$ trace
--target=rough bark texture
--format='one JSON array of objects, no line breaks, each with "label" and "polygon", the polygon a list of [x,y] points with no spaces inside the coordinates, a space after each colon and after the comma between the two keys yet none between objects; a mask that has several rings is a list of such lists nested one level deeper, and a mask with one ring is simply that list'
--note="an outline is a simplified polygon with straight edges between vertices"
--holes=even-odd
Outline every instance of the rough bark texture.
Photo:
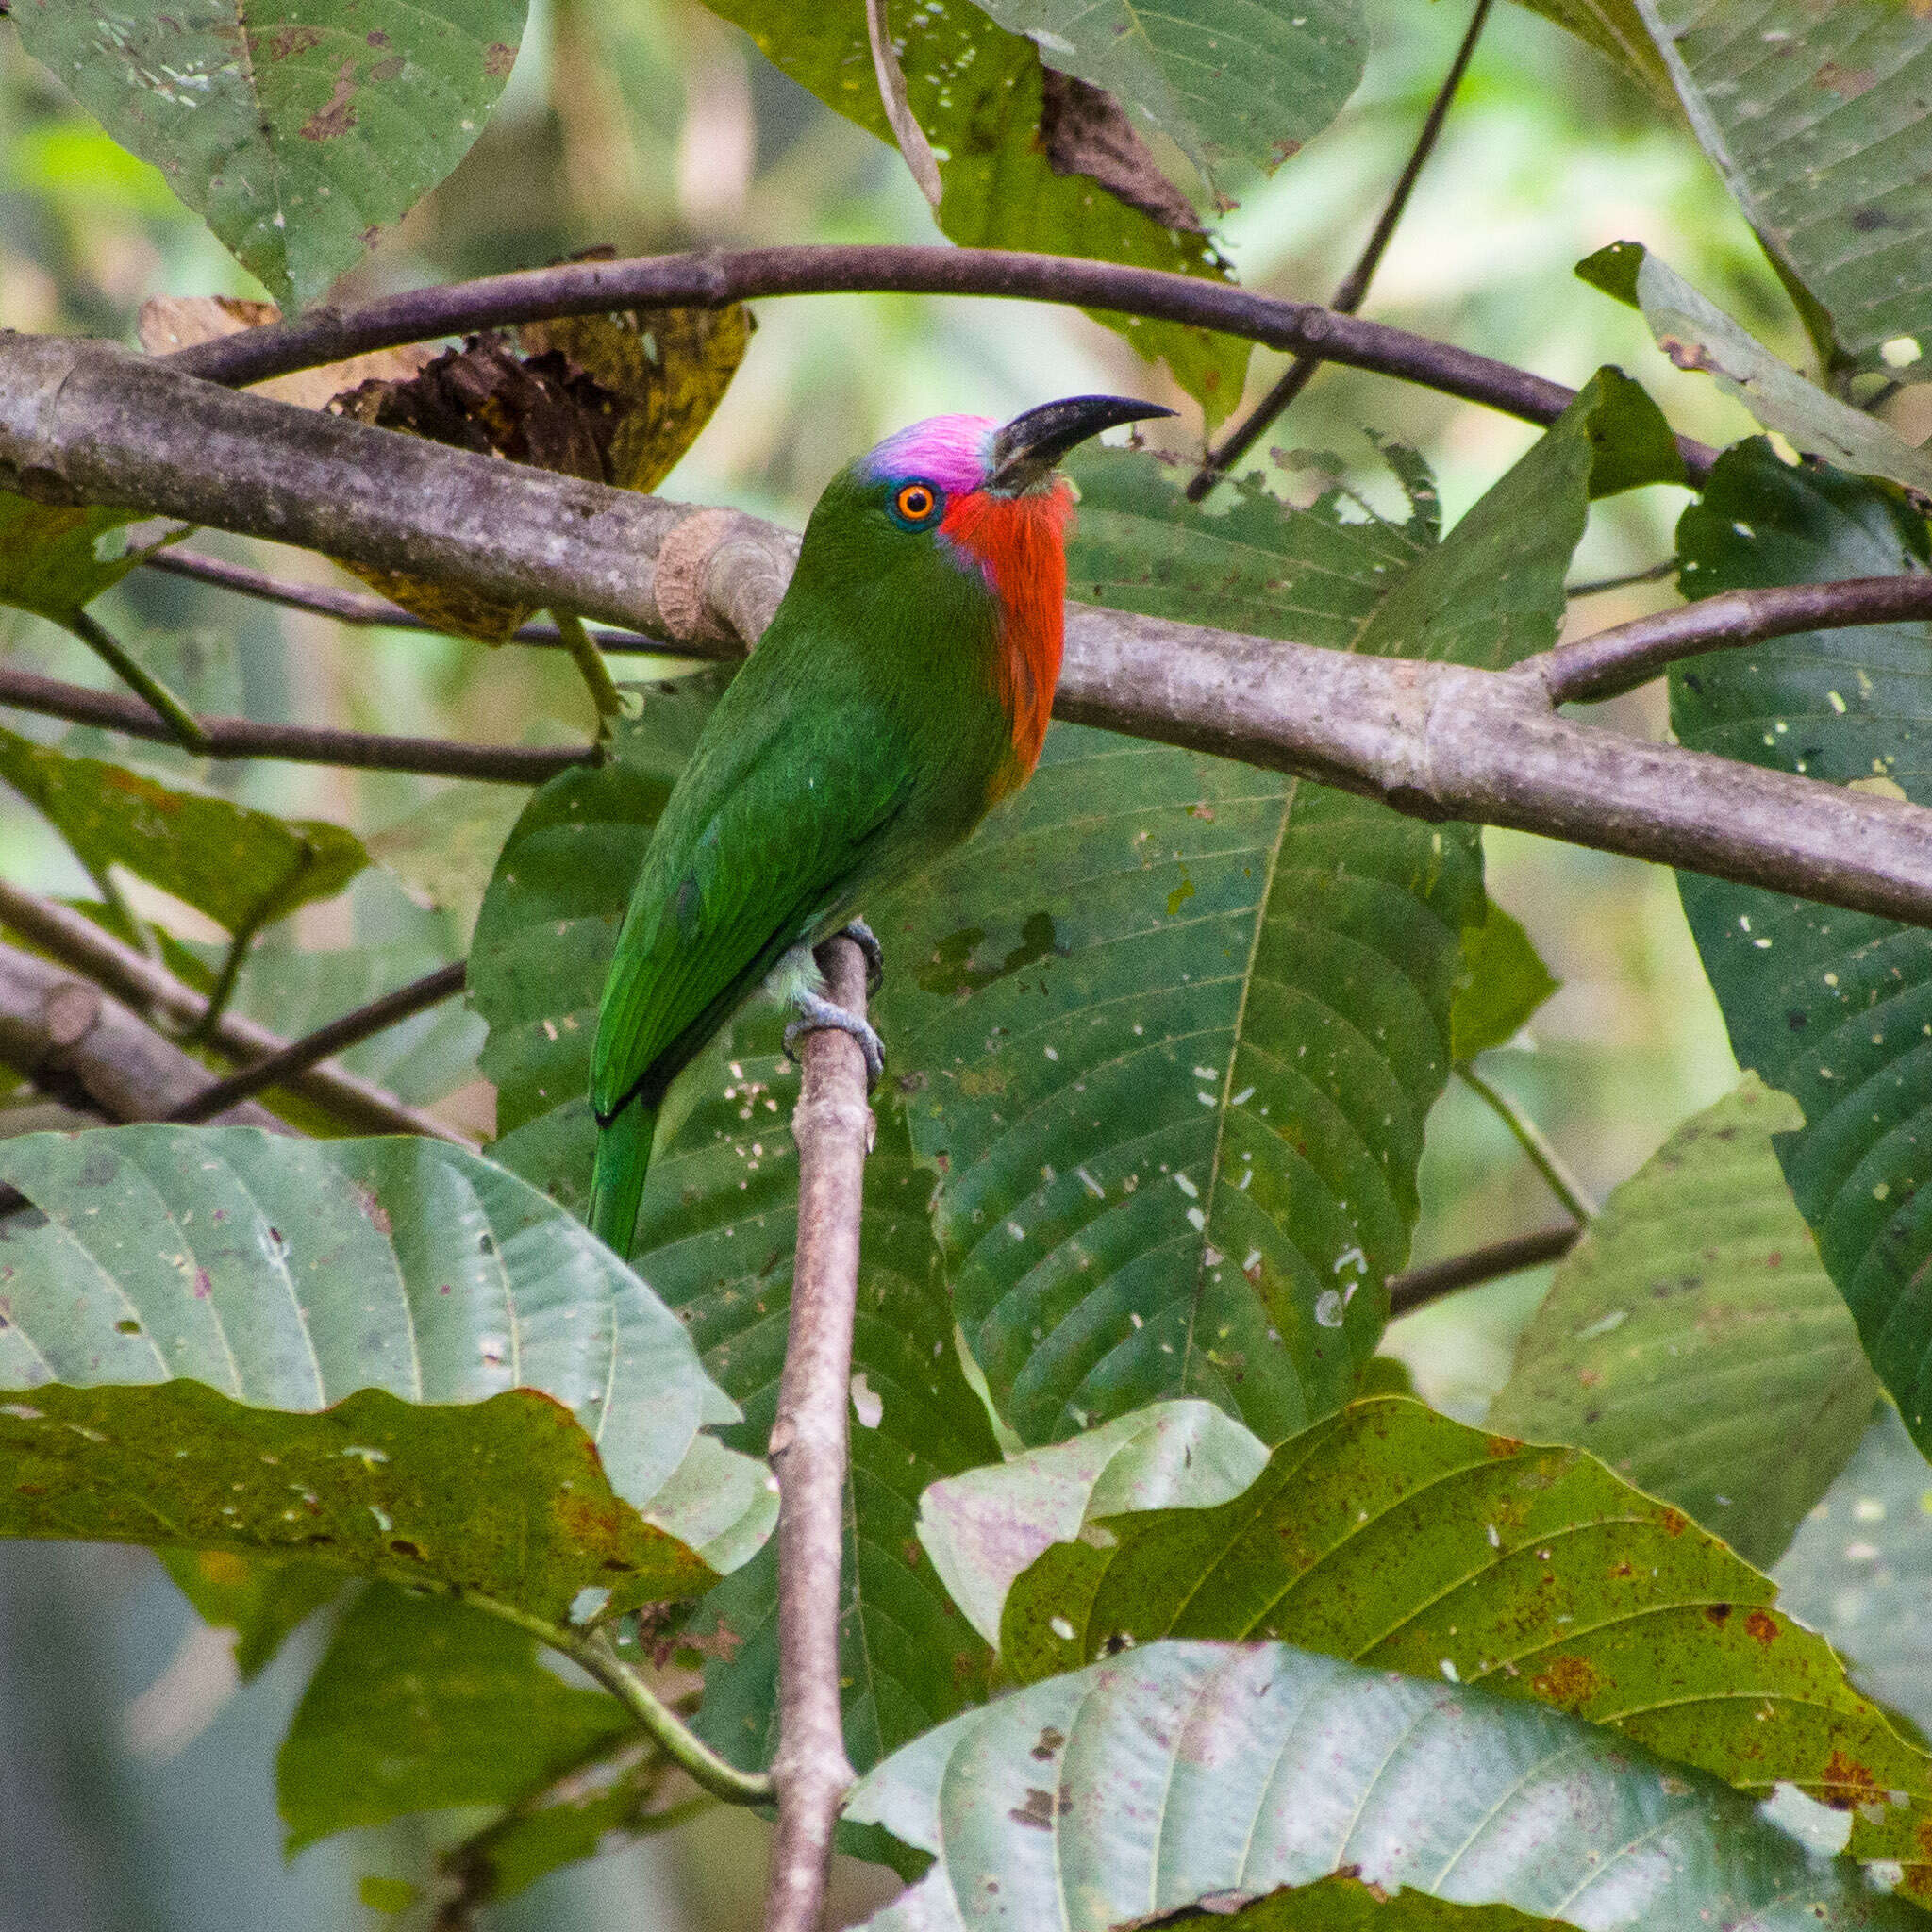
[{"label": "rough bark texture", "polygon": [[[1074,606],[1057,714],[1159,741],[1191,745],[1375,795],[1411,815],[1504,824],[1922,924],[1932,924],[1932,811],[1608,731],[1557,717],[1540,659],[1505,675],[1374,658]],[[52,500],[116,503],[286,541],[541,605],[554,603],[669,639],[755,641],[783,592],[797,540],[749,516],[687,508],[448,449],[217,388],[101,344],[0,336],[0,479]],[[522,750],[500,755],[527,775],[560,755]],[[463,760],[476,775],[493,775],[486,756]]]},{"label": "rough bark texture", "polygon": [[[792,1117],[800,1161],[798,1231],[786,1355],[769,1454],[782,1491],[778,1528],[779,1741],[772,1772],[779,1805],[764,1921],[766,1932],[811,1932],[820,1921],[838,1807],[855,1777],[844,1749],[840,1690],[839,1615],[847,1479],[849,1399],[864,1163],[874,1135],[862,1051],[845,1033],[823,1029],[804,1036],[802,1091]],[[838,937],[819,949],[832,1002],[863,1019],[867,1008],[864,957],[853,941]]]}]

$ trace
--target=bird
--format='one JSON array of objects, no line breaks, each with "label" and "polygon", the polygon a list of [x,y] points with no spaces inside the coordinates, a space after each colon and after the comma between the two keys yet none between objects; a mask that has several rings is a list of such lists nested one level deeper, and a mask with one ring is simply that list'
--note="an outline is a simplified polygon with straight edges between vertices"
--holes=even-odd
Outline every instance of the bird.
[{"label": "bird", "polygon": [[593,1234],[628,1258],[659,1112],[672,1081],[760,986],[793,1009],[786,1049],[806,1030],[837,1027],[858,1041],[872,1087],[883,1075],[884,1049],[870,1024],[830,1002],[812,948],[843,930],[862,946],[874,988],[885,966],[878,942],[858,916],[867,901],[920,873],[1030,778],[1044,741],[1061,661],[1066,541],[1074,493],[1057,466],[1071,450],[1108,427],[1174,414],[1156,403],[1084,394],[1048,402],[1002,424],[975,415],[938,415],[900,430],[842,468],[809,515],[791,585],[757,647],[719,699],[654,829],[630,896],[600,1002],[589,1089],[598,1135],[587,1220]]}]

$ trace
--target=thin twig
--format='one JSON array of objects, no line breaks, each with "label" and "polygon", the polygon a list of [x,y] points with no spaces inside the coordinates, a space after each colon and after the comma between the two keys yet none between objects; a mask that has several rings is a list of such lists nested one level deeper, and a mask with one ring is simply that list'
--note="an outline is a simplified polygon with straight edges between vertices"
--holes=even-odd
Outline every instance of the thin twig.
[{"label": "thin twig", "polygon": [[[299,319],[211,340],[155,359],[156,365],[236,388],[374,349],[530,321],[643,307],[721,308],[759,297],[851,292],[889,292],[1034,300],[1193,325],[1291,352],[1319,347],[1324,359],[1403,379],[1542,425],[1556,421],[1575,391],[1487,357],[1319,307],[1258,295],[1214,278],[1042,254],[985,248],[802,244],[754,250],[570,263],[392,295],[352,311],[319,309]],[[1687,438],[1678,441],[1693,478],[1706,475],[1716,452]]]},{"label": "thin twig", "polygon": [[[1358,259],[1338,287],[1329,306],[1333,311],[1353,316],[1358,311],[1422,173],[1431,156],[1485,25],[1492,0],[1476,0],[1469,26],[1428,111],[1409,157]],[[1229,433],[1218,450],[1211,451],[1185,490],[1188,501],[1199,503],[1302,391],[1325,358],[1318,350],[1300,351],[1273,388],[1243,423]]]},{"label": "thin twig", "polygon": [[[206,997],[79,912],[0,880],[0,922],[41,951],[102,986],[132,1007],[154,1013],[180,1026],[192,1026],[206,1011]],[[474,1150],[474,1142],[427,1113],[405,1106],[381,1087],[325,1061],[289,1078],[288,1089],[356,1132],[425,1135]],[[210,1044],[227,1058],[251,1064],[285,1051],[289,1041],[245,1016],[229,1013],[220,1022]],[[197,1068],[200,1076],[192,1089],[175,1092],[158,1112],[164,1113],[209,1083],[206,1070]]]},{"label": "thin twig", "polygon": [[126,683],[168,727],[166,736],[192,755],[205,756],[208,751],[207,735],[200,724],[168,687],[141,665],[100,624],[84,610],[74,610],[64,621],[64,627],[92,649],[123,681]]},{"label": "thin twig", "polygon": [[869,42],[883,108],[902,156],[931,208],[938,209],[943,193],[938,165],[932,148],[910,106],[905,76],[891,40],[887,14],[887,0],[866,0],[865,8]]},{"label": "thin twig", "polygon": [[1513,1237],[1390,1277],[1388,1284],[1391,1319],[1455,1291],[1489,1283],[1560,1258],[1574,1245],[1583,1231],[1580,1223],[1550,1225],[1528,1234]]},{"label": "thin twig", "polygon": [[1571,599],[1591,596],[1667,579],[1675,575],[1680,565],[1674,557],[1639,571],[1614,576],[1580,582],[1565,586],[1565,597]]},{"label": "thin twig", "polygon": [[289,1082],[324,1060],[462,991],[466,977],[466,961],[455,961],[359,1008],[297,1040],[278,1053],[214,1083],[168,1115],[172,1122],[190,1123],[202,1121],[241,1100]]},{"label": "thin twig", "polygon": [[1904,575],[1726,591],[1561,644],[1524,663],[1539,672],[1555,704],[1599,701],[1636,688],[1687,657],[1810,630],[1893,622],[1932,620],[1932,570]]},{"label": "thin twig", "polygon": [[[379,627],[451,636],[433,623],[382,598],[330,586],[302,584],[196,552],[166,550],[148,556],[141,566],[224,589],[236,593],[327,617],[355,627]],[[602,628],[590,633],[600,650],[682,656],[718,654],[691,651],[666,640],[633,631]],[[555,624],[541,621],[526,624],[512,634],[511,642],[541,647],[562,647],[564,641]]]},{"label": "thin twig", "polygon": [[[273,724],[220,716],[196,719],[206,737],[205,755],[214,759],[260,758],[535,786],[571,767],[593,760],[595,747],[496,746]],[[115,692],[102,692],[0,664],[0,705],[109,729],[152,741],[175,742],[175,734],[139,701]]]},{"label": "thin twig", "polygon": [[564,609],[553,613],[564,647],[568,650],[588,691],[597,715],[600,744],[608,738],[623,711],[623,701],[598,648],[579,617]]},{"label": "thin twig", "polygon": [[[764,1916],[764,1932],[815,1932],[822,1911],[839,1807],[855,1777],[843,1744],[839,1635],[848,1454],[847,1410],[858,1277],[864,1162],[874,1139],[864,1058],[846,1034],[822,1029],[805,1037],[803,1079],[792,1121],[799,1157],[798,1232],[785,1358],[768,1455],[781,1489],[778,1528],[778,1742],[772,1774],[779,1806]],[[840,936],[818,949],[832,1002],[862,1019],[866,1010],[866,962],[855,942]]]},{"label": "thin twig", "polygon": [[1578,1224],[1588,1224],[1598,1211],[1593,1200],[1532,1118],[1520,1106],[1476,1072],[1471,1063],[1457,1066],[1457,1074],[1496,1113],[1559,1201]]}]

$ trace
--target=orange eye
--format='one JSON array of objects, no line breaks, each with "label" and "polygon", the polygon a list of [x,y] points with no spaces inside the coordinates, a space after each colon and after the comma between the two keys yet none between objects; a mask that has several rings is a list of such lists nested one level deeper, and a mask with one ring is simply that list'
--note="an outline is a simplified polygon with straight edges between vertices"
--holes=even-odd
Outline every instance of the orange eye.
[{"label": "orange eye", "polygon": [[929,519],[937,508],[937,494],[928,485],[914,482],[901,486],[893,500],[893,507],[900,519],[908,524],[920,524]]}]

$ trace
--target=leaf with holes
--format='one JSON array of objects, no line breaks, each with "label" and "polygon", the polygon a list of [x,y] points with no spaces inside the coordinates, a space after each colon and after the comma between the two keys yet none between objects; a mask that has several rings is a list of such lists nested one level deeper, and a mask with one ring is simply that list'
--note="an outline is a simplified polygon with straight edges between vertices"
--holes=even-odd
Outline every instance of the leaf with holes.
[{"label": "leaf with holes", "polygon": [[1932,1878],[1913,1834],[1932,1824],[1932,1759],[1907,1742],[1852,1688],[1825,1642],[1774,1609],[1775,1587],[1675,1509],[1634,1491],[1582,1450],[1531,1446],[1462,1425],[1401,1397],[1357,1403],[1277,1450],[1265,1475],[1223,1507],[1113,1517],[1041,1556],[1008,1593],[1002,1628],[1002,1660],[1021,1681],[1037,1681],[1120,1648],[1165,1637],[1281,1641],[1357,1662],[1550,1704],[1763,1798],[1784,1781],[1841,1808],[1863,1807],[1853,1843],[1867,1857],[1914,1859],[1917,1878]]},{"label": "leaf with holes", "polygon": [[768,1472],[702,1432],[737,1417],[660,1302],[573,1220],[503,1169],[438,1142],[408,1139],[312,1142],[241,1129],[132,1126],[5,1141],[0,1176],[30,1204],[0,1218],[0,1385],[15,1393],[0,1409],[0,1534],[95,1539],[316,1560],[405,1583],[464,1589],[559,1623],[587,1590],[613,1609],[701,1590],[757,1548],[775,1509]]},{"label": "leaf with holes", "polygon": [[[1084,152],[1079,110],[1110,106],[1056,86],[1032,42],[1001,26],[968,0],[932,0],[921,8],[903,8],[891,24],[912,111],[941,158],[944,195],[935,219],[945,235],[958,244],[1056,253],[1224,280],[1232,271],[1200,229],[1185,198],[1157,174],[1143,148],[1127,173],[1166,194],[1138,191],[1138,201],[1120,198],[1092,171],[1112,172]],[[787,0],[710,0],[711,9],[745,31],[780,71],[883,142],[893,144],[872,62],[863,0],[803,8]],[[1251,345],[1192,326],[1091,311],[1149,358],[1165,358],[1177,382],[1201,403],[1210,428],[1239,404]],[[1115,110],[1114,135],[1141,149],[1129,123]],[[1119,139],[1099,144],[1119,156]]]},{"label": "leaf with holes", "polygon": [[1268,1451],[1257,1437],[1208,1403],[1181,1401],[1152,1405],[1052,1447],[1036,1450],[933,1484],[921,1497],[918,1534],[949,1594],[989,1642],[998,1642],[1002,1604],[1014,1578],[1051,1544],[1074,1539],[1090,1519],[1128,1511],[1212,1507],[1241,1493],[1266,1465]]},{"label": "leaf with holes", "polygon": [[[1774,1143],[1787,1180],[1877,1371],[1923,1447],[1932,1441],[1932,1191],[1922,1185],[1932,1176],[1932,933],[1894,922],[1680,873],[1679,893],[1740,1062],[1797,1100],[1806,1124]],[[1704,657],[1671,670],[1672,724],[1684,744],[1747,761],[1932,805],[1932,777],[1921,750],[1931,715],[1924,675],[1932,626],[1921,621],[1807,633]],[[1726,452],[1677,528],[1681,584],[1691,598],[1738,588],[1900,573],[1926,567],[1926,526],[1887,489],[1830,470],[1787,468],[1759,439]]]},{"label": "leaf with holes", "polygon": [[985,10],[1009,31],[1031,39],[1050,66],[1112,94],[1150,131],[1174,141],[1211,184],[1226,165],[1271,173],[1333,120],[1359,82],[1370,36],[1360,0],[1310,0],[1297,10],[1213,0],[1190,0],[1155,11],[1120,1],[1099,8],[1068,0],[990,0]]},{"label": "leaf with holes", "polygon": [[158,167],[172,188],[285,307],[311,305],[465,155],[487,121],[514,63],[528,0],[428,0],[428,4],[370,12],[352,0],[176,0],[165,12],[135,8],[106,14],[96,0],[30,0],[11,10],[23,42],[121,144]]},{"label": "leaf with holes", "polygon": [[1821,1504],[1807,1516],[1774,1573],[1786,1610],[1821,1633],[1845,1660],[1850,1677],[1864,1692],[1932,1734],[1932,1653],[1924,1641],[1923,1614],[1932,1585],[1932,1471],[1888,1403]]},{"label": "leaf with holes", "polygon": [[1877,1384],[1776,1162],[1772,1137],[1803,1124],[1797,1105],[1752,1078],[1684,1124],[1611,1198],[1558,1268],[1546,1297],[1519,1343],[1513,1373],[1489,1410],[1489,1425],[1509,1434],[1585,1447],[1638,1487],[1682,1507],[1760,1568],[1774,1562],[1854,1450],[1877,1396]]},{"label": "leaf with holes", "polygon": [[292,1716],[276,1759],[276,1791],[290,1856],[337,1832],[420,1812],[466,1806],[508,1806],[622,1742],[636,1727],[622,1705],[607,1691],[568,1685],[540,1662],[536,1638],[479,1610],[376,1583],[344,1613]]},{"label": "leaf with holes", "polygon": [[87,869],[98,874],[117,863],[203,912],[232,933],[245,932],[341,891],[368,861],[355,835],[325,821],[279,819],[181,784],[165,784],[108,760],[74,757],[0,728],[0,781],[13,787],[50,821]]},{"label": "leaf with holes", "polygon": [[1752,9],[1747,29],[1724,0],[1635,0],[1691,126],[1779,268],[1814,334],[1871,365],[1881,343],[1932,331],[1932,153],[1924,135],[1925,99],[1932,81],[1932,24],[1922,8],[1893,0],[1763,0]]},{"label": "leaf with holes", "polygon": [[[1034,781],[915,888],[870,910],[890,954],[918,962],[888,976],[878,1007],[904,1079],[915,1147],[942,1169],[937,1210],[958,1316],[1005,1420],[1037,1444],[1169,1395],[1216,1400],[1273,1441],[1346,1399],[1387,1319],[1383,1281],[1407,1259],[1424,1123],[1449,1073],[1451,997],[1464,971],[1463,932],[1484,920],[1478,840],[1471,827],[1430,827],[1374,802],[1186,752],[1058,726]],[[1084,500],[1068,568],[1076,593],[1104,605],[1352,649],[1502,665],[1554,640],[1591,486],[1622,487],[1660,456],[1656,412],[1635,385],[1606,373],[1436,548],[1434,495],[1408,458],[1400,461],[1417,494],[1407,522],[1385,520],[1337,488],[1299,511],[1245,484],[1226,512],[1188,507],[1152,459],[1092,456],[1074,467]]]},{"label": "leaf with holes", "polygon": [[1764,427],[1783,433],[1797,450],[1858,474],[1887,477],[1924,491],[1932,491],[1932,458],[1915,449],[1886,424],[1821,389],[1776,357],[1737,322],[1641,244],[1622,241],[1576,264],[1581,279],[1641,310],[1659,347],[1677,367],[1707,372],[1718,387],[1742,403]]},{"label": "leaf with holes", "polygon": [[846,1801],[845,1817],[877,1823],[936,1861],[920,1883],[867,1922],[868,1932],[970,1932],[1023,1924],[1031,1932],[1105,1932],[1231,1894],[1238,1899],[1344,1873],[1389,1892],[1400,1887],[1459,1904],[1504,1904],[1601,1932],[1712,1924],[1907,1932],[1924,1923],[1911,1904],[1874,1893],[1848,1861],[1816,1859],[1758,1815],[1753,1802],[1697,1774],[1658,1767],[1626,1742],[1557,1712],[1494,1699],[1479,1690],[1403,1678],[1277,1645],[1161,1642],[1024,1690],[922,1738],[872,1774]]}]

